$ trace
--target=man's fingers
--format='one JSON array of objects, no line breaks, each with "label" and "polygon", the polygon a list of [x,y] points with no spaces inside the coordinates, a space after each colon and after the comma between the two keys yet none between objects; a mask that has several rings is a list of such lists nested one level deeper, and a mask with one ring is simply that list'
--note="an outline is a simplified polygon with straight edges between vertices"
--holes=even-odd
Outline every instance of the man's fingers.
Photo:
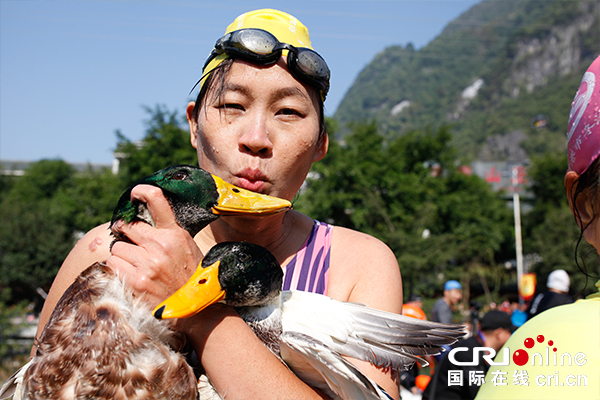
[{"label": "man's fingers", "polygon": [[137,185],[132,189],[131,196],[132,201],[137,200],[147,204],[148,210],[154,221],[157,229],[173,227],[173,224],[177,224],[170,204],[164,195],[161,189],[157,187],[149,185]]},{"label": "man's fingers", "polygon": [[[138,267],[149,263],[148,253],[146,249],[135,244],[119,241],[113,245],[111,252],[113,257],[123,260],[124,264],[119,264],[118,267],[127,266],[127,269],[132,269],[138,273],[139,269]],[[151,271],[151,267],[146,266],[143,270]],[[122,272],[128,272],[127,270]]]},{"label": "man's fingers", "polygon": [[[145,239],[153,237],[154,232],[153,231],[155,228],[146,223],[141,221],[137,221],[129,224],[124,223],[123,221],[119,221],[112,229],[116,237],[123,236],[127,238],[123,240],[127,240],[136,245],[144,244]],[[113,249],[116,244],[116,242],[113,246]]]}]

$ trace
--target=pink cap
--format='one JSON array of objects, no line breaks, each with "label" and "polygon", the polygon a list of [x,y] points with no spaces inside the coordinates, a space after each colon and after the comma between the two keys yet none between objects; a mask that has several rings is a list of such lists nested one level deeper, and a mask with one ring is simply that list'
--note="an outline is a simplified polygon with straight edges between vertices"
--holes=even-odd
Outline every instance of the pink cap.
[{"label": "pink cap", "polygon": [[596,159],[600,153],[600,56],[591,65],[584,75],[582,81],[573,101],[569,118],[567,135],[568,143],[568,155],[569,169],[582,175]]}]

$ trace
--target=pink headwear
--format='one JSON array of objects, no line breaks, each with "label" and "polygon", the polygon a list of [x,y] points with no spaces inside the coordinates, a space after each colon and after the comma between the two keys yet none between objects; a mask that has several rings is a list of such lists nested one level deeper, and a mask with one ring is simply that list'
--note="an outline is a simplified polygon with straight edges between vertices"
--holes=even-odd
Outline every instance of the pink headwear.
[{"label": "pink headwear", "polygon": [[568,141],[568,155],[569,169],[581,175],[586,171],[593,162],[597,159],[600,154],[600,56],[591,65],[584,75],[582,81],[573,101],[569,118],[567,135]]}]

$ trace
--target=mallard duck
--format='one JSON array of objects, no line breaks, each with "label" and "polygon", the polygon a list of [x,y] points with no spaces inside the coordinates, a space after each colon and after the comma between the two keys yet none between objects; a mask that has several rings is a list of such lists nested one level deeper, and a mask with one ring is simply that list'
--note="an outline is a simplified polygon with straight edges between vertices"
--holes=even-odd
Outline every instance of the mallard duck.
[{"label": "mallard duck", "polygon": [[[96,263],[85,270],[65,292],[55,308],[37,343],[37,350],[34,358],[4,384],[0,392],[0,399],[14,394],[14,399],[68,399],[83,398],[108,399],[196,399],[198,395],[194,374],[182,356],[176,352],[178,337],[165,322],[154,318],[149,308],[134,298],[112,271],[103,264]],[[166,168],[135,184],[150,184],[161,188],[173,209],[177,222],[193,236],[221,215],[237,215],[243,213],[266,215],[288,209],[291,205],[288,201],[254,193],[231,185],[199,168],[179,165]],[[154,223],[144,203],[130,200],[132,187],[121,196],[113,215],[111,227],[120,219],[128,223],[138,220]],[[128,240],[122,236],[117,236],[115,240]]]},{"label": "mallard duck", "polygon": [[276,259],[265,249],[254,244],[225,242],[215,245],[204,259],[201,266],[184,286],[155,308],[154,314],[158,319],[188,317],[219,301],[234,306],[240,315],[269,349],[284,361],[293,372],[306,383],[321,390],[331,397],[349,400],[386,398],[381,389],[343,356],[348,356],[399,372],[410,367],[415,362],[428,365],[420,356],[439,354],[442,345],[451,344],[465,334],[462,326],[429,322],[370,308],[360,304],[337,301],[323,295],[298,291],[281,291],[283,272]]},{"label": "mallard duck", "polygon": [[[188,165],[174,165],[158,171],[152,175],[141,180],[128,189],[119,199],[111,221],[111,228],[119,219],[127,223],[139,220],[145,221],[152,226],[156,226],[145,204],[136,200],[132,202],[130,198],[133,187],[142,184],[152,185],[160,188],[172,207],[177,223],[194,237],[197,233],[211,222],[224,215],[231,216],[246,214],[269,215],[287,210],[292,207],[289,201],[260,194],[239,188],[200,168]],[[118,234],[115,240],[128,240]]]}]

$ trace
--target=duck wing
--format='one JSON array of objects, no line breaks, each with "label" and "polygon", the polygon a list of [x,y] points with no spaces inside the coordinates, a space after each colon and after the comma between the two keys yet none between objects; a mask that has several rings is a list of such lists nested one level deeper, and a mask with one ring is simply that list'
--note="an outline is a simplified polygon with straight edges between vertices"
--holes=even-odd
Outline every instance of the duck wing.
[{"label": "duck wing", "polygon": [[382,390],[356,367],[337,352],[313,337],[297,332],[284,332],[281,336],[280,352],[282,358],[294,373],[307,384],[322,391],[333,399],[374,400],[389,399]]},{"label": "duck wing", "polygon": [[464,327],[458,325],[429,322],[371,308],[361,304],[338,301],[322,295],[298,291],[284,291],[282,295],[282,324],[284,333],[297,332],[308,336],[322,343],[332,350],[340,354],[369,362],[379,367],[390,368],[398,372],[408,369],[415,361],[423,365],[429,364],[419,356],[440,354],[443,345],[449,345],[455,342],[465,334]]},{"label": "duck wing", "polygon": [[26,364],[24,365],[18,370],[9,378],[4,383],[0,389],[0,400],[9,399],[12,395],[14,400],[22,400],[22,394],[21,394],[23,382],[23,378],[27,371],[33,360],[31,360]]}]

